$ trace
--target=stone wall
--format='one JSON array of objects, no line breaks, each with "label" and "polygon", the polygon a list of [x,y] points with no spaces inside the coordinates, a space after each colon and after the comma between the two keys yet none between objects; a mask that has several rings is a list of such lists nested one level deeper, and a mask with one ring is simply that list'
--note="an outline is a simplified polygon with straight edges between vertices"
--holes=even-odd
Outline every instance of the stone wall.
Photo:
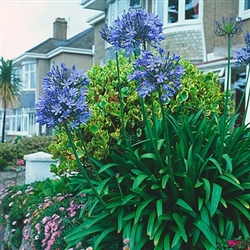
[{"label": "stone wall", "polygon": [[188,30],[178,31],[171,32],[166,34],[166,38],[162,42],[162,46],[166,51],[170,51],[171,54],[176,53],[181,56],[186,60],[195,61],[203,61],[204,57],[204,46],[202,30],[200,29],[196,29],[192,30]]}]

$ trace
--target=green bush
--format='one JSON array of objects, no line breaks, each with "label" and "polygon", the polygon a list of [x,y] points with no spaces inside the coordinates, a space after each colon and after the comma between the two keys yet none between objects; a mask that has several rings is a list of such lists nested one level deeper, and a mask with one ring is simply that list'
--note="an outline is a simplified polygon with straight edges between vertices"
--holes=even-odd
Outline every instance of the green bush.
[{"label": "green bush", "polygon": [[7,160],[0,158],[0,171],[3,171],[4,169],[8,164]]},{"label": "green bush", "polygon": [[15,163],[18,158],[18,150],[16,146],[13,142],[5,142],[0,144],[0,158],[4,159],[9,163]]},{"label": "green bush", "polygon": [[49,145],[56,139],[52,136],[36,135],[34,135],[30,137],[24,136],[26,137],[20,137],[16,139],[16,145],[18,153],[18,158],[23,158],[23,156],[28,154],[35,153],[41,151],[47,153],[49,153]]},{"label": "green bush", "polygon": [[48,150],[49,145],[56,139],[52,136],[43,136],[33,135],[35,136],[27,137],[17,137],[14,141],[2,143],[0,145],[0,158],[2,158],[6,160],[9,164],[14,164],[18,161],[16,160],[23,158],[24,156],[25,155],[41,151],[48,153],[49,153],[49,148]]},{"label": "green bush", "polygon": [[[92,113],[92,118],[82,130],[85,145],[90,155],[99,160],[107,161],[107,157],[110,152],[110,148],[121,140],[120,134],[121,130],[121,118],[117,87],[118,83],[116,71],[116,61],[110,59],[107,64],[103,66],[99,66],[95,65],[88,73],[90,80],[89,91],[88,93],[89,107]],[[169,111],[173,113],[177,110],[182,114],[192,114],[202,109],[203,115],[210,118],[214,113],[221,114],[224,106],[225,93],[221,91],[218,81],[218,76],[210,72],[206,74],[199,70],[194,65],[187,61],[181,61],[186,70],[186,74],[182,79],[182,88],[178,93],[166,106]],[[140,101],[136,88],[136,83],[128,80],[128,76],[133,73],[132,64],[127,57],[119,56],[120,75],[122,90],[124,110],[123,108],[125,122],[130,141],[135,141],[139,138],[143,139],[143,118],[140,106]],[[56,141],[49,146],[53,157],[61,159],[59,167],[52,168],[52,171],[58,175],[62,175],[66,173],[78,170],[73,153],[68,143],[68,138],[65,132],[55,132]],[[87,164],[81,140],[81,136],[75,135],[76,146],[83,163]],[[156,100],[154,104],[156,112],[160,117],[160,107]],[[151,105],[146,106],[147,114],[151,115]],[[231,102],[229,112],[232,112],[233,105]]]}]

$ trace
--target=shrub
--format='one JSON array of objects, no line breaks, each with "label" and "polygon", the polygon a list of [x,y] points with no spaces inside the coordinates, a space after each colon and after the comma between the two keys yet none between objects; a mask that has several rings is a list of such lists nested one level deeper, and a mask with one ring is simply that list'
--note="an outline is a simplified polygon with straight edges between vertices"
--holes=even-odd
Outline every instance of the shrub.
[{"label": "shrub", "polygon": [[52,136],[43,136],[33,135],[35,136],[27,137],[17,137],[14,141],[10,142],[1,143],[0,146],[0,158],[2,158],[6,160],[9,164],[16,164],[16,163],[18,159],[22,159],[25,155],[36,152],[41,151],[48,153],[49,153],[49,149],[48,148],[55,138]]},{"label": "shrub", "polygon": [[[88,73],[90,79],[90,83],[88,95],[89,103],[89,107],[92,112],[92,118],[82,130],[82,134],[84,138],[85,145],[90,155],[97,159],[107,162],[107,157],[110,152],[111,147],[121,140],[120,131],[121,133],[121,118],[117,86],[118,84],[116,69],[116,61],[110,59],[106,65],[102,66],[95,65]],[[182,88],[165,107],[173,113],[179,109],[179,113],[188,115],[202,110],[204,116],[211,117],[213,113],[221,114],[223,110],[224,104],[225,93],[221,91],[218,81],[218,76],[210,72],[206,74],[199,70],[187,60],[180,63],[185,67],[186,73],[182,80]],[[124,117],[127,131],[132,142],[143,136],[143,117],[140,106],[140,100],[136,88],[136,83],[133,81],[128,81],[128,76],[133,73],[132,64],[127,57],[119,56],[120,74],[124,108]],[[59,132],[55,131],[55,135],[58,139],[49,146],[54,158],[59,158],[61,161],[59,166],[52,168],[53,172],[59,175],[78,170],[72,151],[68,143],[68,138],[65,132]],[[74,138],[77,142],[76,146],[83,163],[86,165],[86,158],[81,141],[81,136],[75,134]],[[156,112],[160,117],[160,109],[159,105],[156,101],[154,103]],[[152,112],[149,104],[146,108],[148,116]],[[229,106],[230,108],[228,112],[232,112],[233,106],[232,101]],[[154,99],[157,100],[157,95]]]},{"label": "shrub", "polygon": [[8,163],[7,160],[0,158],[0,170],[3,171],[6,166],[7,168]]},{"label": "shrub", "polygon": [[10,163],[15,163],[18,157],[17,154],[18,156],[18,151],[16,145],[12,142],[4,142],[6,143],[1,143],[0,146],[0,158],[5,159],[8,163],[12,164]]}]

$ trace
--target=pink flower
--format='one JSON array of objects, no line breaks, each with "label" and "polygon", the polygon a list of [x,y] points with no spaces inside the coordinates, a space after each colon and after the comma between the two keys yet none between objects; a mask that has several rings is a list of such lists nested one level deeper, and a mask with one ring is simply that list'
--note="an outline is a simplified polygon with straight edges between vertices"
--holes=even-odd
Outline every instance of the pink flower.
[{"label": "pink flower", "polygon": [[241,241],[237,240],[228,240],[228,243],[230,247],[235,247],[237,245],[241,244]]},{"label": "pink flower", "polygon": [[125,238],[123,241],[124,244],[129,244],[130,242],[130,238]]}]

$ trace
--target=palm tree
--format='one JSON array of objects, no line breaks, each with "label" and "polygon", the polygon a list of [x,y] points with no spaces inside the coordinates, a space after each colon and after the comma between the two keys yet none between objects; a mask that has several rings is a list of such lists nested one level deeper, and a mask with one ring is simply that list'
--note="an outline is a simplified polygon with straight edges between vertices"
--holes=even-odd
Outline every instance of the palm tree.
[{"label": "palm tree", "polygon": [[21,86],[20,82],[21,82],[20,78],[16,77],[14,69],[12,64],[12,60],[9,60],[5,61],[3,57],[0,60],[0,98],[2,101],[3,114],[2,133],[2,144],[4,141],[5,131],[6,115],[7,107],[12,106],[19,101],[19,97],[21,93]]}]

